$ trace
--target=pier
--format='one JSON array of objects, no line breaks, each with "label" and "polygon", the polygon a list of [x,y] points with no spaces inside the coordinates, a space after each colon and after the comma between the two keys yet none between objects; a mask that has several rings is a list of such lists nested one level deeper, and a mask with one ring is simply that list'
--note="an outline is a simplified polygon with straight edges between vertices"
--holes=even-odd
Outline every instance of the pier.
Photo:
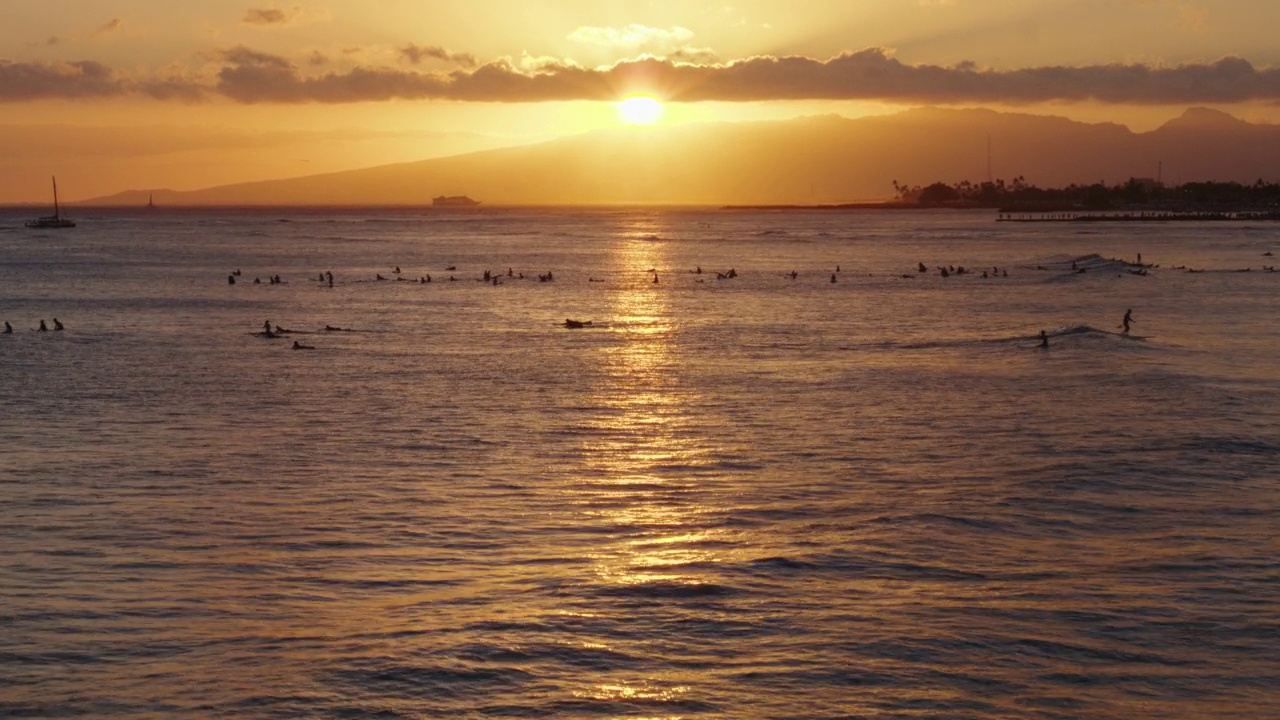
[{"label": "pier", "polygon": [[1177,222],[1191,221],[1204,222],[1280,221],[1280,210],[1204,211],[1177,210],[1157,211],[1150,210],[1138,211],[1013,211],[1000,210],[996,218],[997,222]]}]

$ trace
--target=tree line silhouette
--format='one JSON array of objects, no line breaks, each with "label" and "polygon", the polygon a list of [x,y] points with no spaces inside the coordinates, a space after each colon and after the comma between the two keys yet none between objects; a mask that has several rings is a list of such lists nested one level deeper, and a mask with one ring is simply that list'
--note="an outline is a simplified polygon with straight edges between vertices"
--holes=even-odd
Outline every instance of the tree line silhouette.
[{"label": "tree line silhouette", "polygon": [[1234,182],[1201,181],[1169,186],[1153,179],[1131,178],[1126,182],[1110,185],[1101,182],[1089,185],[1072,184],[1062,188],[1041,188],[1026,182],[1025,177],[1019,176],[1008,182],[1002,179],[977,183],[966,180],[950,185],[939,181],[926,186],[901,184],[893,180],[897,203],[926,207],[995,208],[1005,212],[1045,212],[1079,210],[1158,210],[1205,211],[1280,210],[1280,183],[1272,183],[1259,179],[1251,185]]}]

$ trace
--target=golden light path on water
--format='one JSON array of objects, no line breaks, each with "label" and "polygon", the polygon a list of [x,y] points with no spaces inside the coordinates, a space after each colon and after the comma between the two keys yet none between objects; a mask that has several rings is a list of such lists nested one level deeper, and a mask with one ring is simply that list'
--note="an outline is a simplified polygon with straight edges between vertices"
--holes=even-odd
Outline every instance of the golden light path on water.
[{"label": "golden light path on water", "polygon": [[[586,442],[583,448],[588,466],[600,472],[590,481],[590,492],[623,501],[607,518],[611,525],[649,528],[640,539],[632,539],[596,559],[599,575],[619,584],[682,580],[682,576],[666,568],[691,562],[715,560],[709,553],[681,548],[698,538],[688,532],[691,516],[706,509],[679,503],[651,501],[653,496],[683,489],[675,484],[688,482],[654,472],[654,466],[690,466],[700,453],[698,440],[680,432],[688,422],[683,409],[698,400],[678,386],[679,360],[670,337],[674,330],[669,298],[659,284],[650,280],[662,274],[645,272],[643,281],[631,282],[613,289],[610,300],[615,331],[621,333],[621,342],[602,347],[604,375],[596,390],[597,400],[606,411],[592,422],[600,439]],[[615,267],[663,269],[663,243],[637,240],[620,244]],[[629,234],[640,238],[660,234],[660,228],[641,221]]]},{"label": "golden light path on water", "polygon": [[[669,291],[661,277],[670,265],[665,243],[650,240],[662,234],[662,224],[652,216],[629,217],[610,265],[634,270],[628,279],[609,288],[610,331],[614,340],[598,348],[601,372],[591,399],[600,410],[591,420],[581,448],[586,470],[576,491],[589,522],[616,529],[612,540],[591,557],[601,584],[623,588],[650,584],[697,587],[698,581],[678,569],[693,563],[715,563],[721,558],[711,549],[717,533],[704,527],[698,518],[714,509],[703,504],[712,493],[698,491],[698,479],[687,471],[704,461],[709,448],[696,427],[690,408],[698,406],[700,393],[680,382],[681,358],[671,336],[677,331]],[[674,701],[692,692],[687,678],[666,675],[634,681],[602,683],[574,693],[590,701]]]}]

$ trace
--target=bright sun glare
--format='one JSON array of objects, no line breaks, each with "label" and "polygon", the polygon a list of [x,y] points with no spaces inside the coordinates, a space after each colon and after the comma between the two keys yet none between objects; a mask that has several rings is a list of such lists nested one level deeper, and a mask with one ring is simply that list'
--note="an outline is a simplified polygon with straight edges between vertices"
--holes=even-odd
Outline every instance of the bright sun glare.
[{"label": "bright sun glare", "polygon": [[617,104],[619,115],[624,122],[635,125],[647,125],[655,123],[661,118],[663,111],[663,105],[659,100],[651,96],[643,95],[635,95],[626,98]]}]

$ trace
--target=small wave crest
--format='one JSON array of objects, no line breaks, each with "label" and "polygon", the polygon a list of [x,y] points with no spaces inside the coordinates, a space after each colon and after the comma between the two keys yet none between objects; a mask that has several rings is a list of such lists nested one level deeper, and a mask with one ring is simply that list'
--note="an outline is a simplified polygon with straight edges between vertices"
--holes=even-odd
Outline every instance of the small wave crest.
[{"label": "small wave crest", "polygon": [[[845,347],[844,350],[934,350],[964,348],[976,348],[1006,345],[1023,346],[1040,340],[1040,336],[1036,333],[979,338],[943,338],[914,342],[889,341],[862,346]],[[1148,337],[1106,330],[1086,324],[1060,326],[1045,333],[1051,339],[1060,338],[1094,338],[1121,341],[1146,341]]]},{"label": "small wave crest", "polygon": [[665,580],[658,580],[610,587],[599,590],[599,594],[612,597],[628,597],[650,599],[672,599],[722,597],[739,594],[740,590],[731,586],[722,584]]},{"label": "small wave crest", "polygon": [[1091,274],[1132,272],[1141,274],[1145,273],[1144,266],[1138,266],[1128,261],[1116,258],[1107,258],[1095,253],[1076,256],[1055,256],[1034,260],[1023,267],[1037,271],[1054,273],[1048,278],[1052,281],[1060,281]]}]

